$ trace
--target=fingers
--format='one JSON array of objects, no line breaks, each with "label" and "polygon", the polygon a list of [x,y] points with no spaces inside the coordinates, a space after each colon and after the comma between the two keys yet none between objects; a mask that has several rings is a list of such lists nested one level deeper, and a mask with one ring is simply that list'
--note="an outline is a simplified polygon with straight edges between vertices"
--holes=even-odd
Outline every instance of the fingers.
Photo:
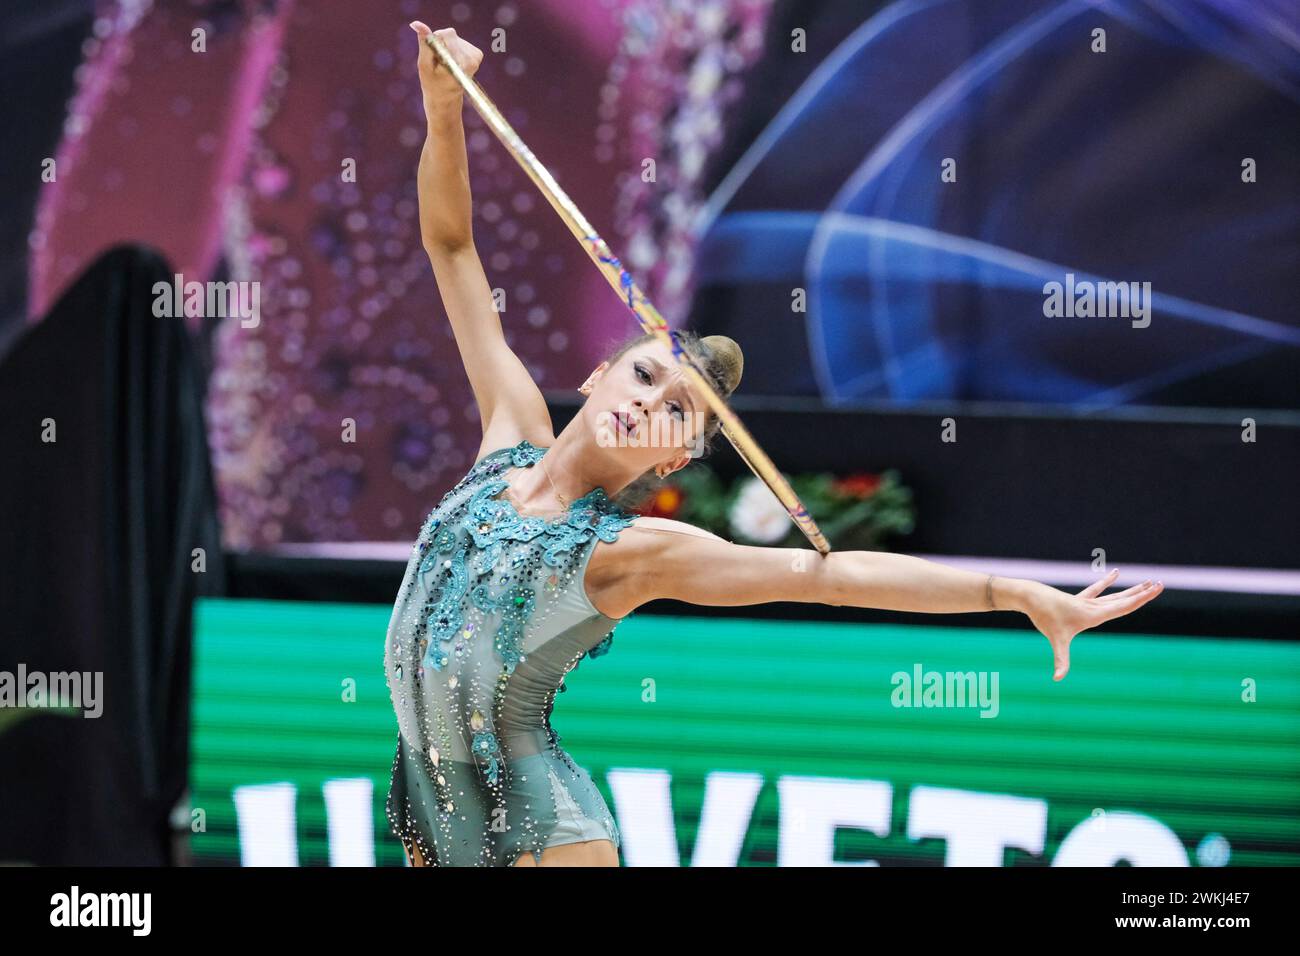
[{"label": "fingers", "polygon": [[1133,586],[1124,591],[1109,595],[1096,599],[1097,603],[1104,605],[1118,601],[1125,600],[1132,597],[1145,594],[1152,589],[1156,587],[1157,583],[1150,580],[1148,580]]},{"label": "fingers", "polygon": [[1069,640],[1053,644],[1053,660],[1054,666],[1053,681],[1061,681],[1068,672],[1070,666],[1069,651]]},{"label": "fingers", "polygon": [[446,28],[434,31],[421,21],[416,20],[408,24],[417,35],[419,40],[419,52],[416,66],[430,73],[437,72],[441,65],[440,58],[435,52],[429,41],[430,36],[438,36],[445,42],[455,38],[455,32],[453,28]]},{"label": "fingers", "polygon": [[431,59],[436,69],[437,63],[432,49],[426,40],[433,32],[427,25],[420,21],[413,21],[408,24],[417,35],[419,42],[419,50],[417,60],[417,65],[422,64]]},{"label": "fingers", "polygon": [[1096,600],[1104,603],[1113,601],[1117,599],[1124,598],[1143,592],[1152,586],[1153,582],[1148,580],[1117,593],[1104,596]]},{"label": "fingers", "polygon": [[1100,605],[1105,615],[1103,620],[1111,620],[1128,614],[1149,602],[1159,595],[1163,590],[1163,583],[1158,581],[1153,584],[1141,586],[1135,593],[1127,596],[1115,595],[1115,600],[1106,602]]},{"label": "fingers", "polygon": [[1118,575],[1119,569],[1115,568],[1101,579],[1079,592],[1079,596],[1087,598],[1094,597],[1099,594],[1112,584]]},{"label": "fingers", "polygon": [[[1095,597],[1107,584],[1112,582],[1118,571],[1113,569],[1107,576],[1080,592],[1079,597],[1090,600],[1084,607],[1089,609],[1088,616],[1095,619],[1085,625],[1084,630],[1099,624],[1128,614],[1153,600],[1163,591],[1163,583],[1159,581],[1147,581],[1118,593],[1100,598]],[[1054,681],[1061,681],[1070,669],[1069,648],[1070,638],[1058,641],[1049,639],[1053,647]]]},{"label": "fingers", "polygon": [[471,75],[475,73],[482,58],[482,52],[457,35],[455,29],[449,27],[432,31],[423,21],[411,21],[408,25],[417,35],[420,41],[420,63],[430,62],[433,71],[442,65],[442,57],[435,52],[429,41],[431,36],[442,40],[450,57],[464,70]]}]

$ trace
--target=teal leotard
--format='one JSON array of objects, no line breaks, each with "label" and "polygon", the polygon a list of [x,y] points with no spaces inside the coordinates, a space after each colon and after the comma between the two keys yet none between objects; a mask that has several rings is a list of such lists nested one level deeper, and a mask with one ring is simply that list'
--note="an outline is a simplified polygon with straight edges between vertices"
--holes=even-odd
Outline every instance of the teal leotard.
[{"label": "teal leotard", "polygon": [[597,540],[612,541],[636,518],[596,488],[556,516],[521,515],[504,495],[507,471],[535,466],[547,449],[523,441],[483,457],[430,514],[417,539],[390,619],[385,648],[385,667],[399,730],[386,811],[391,827],[410,855],[414,846],[429,865],[506,866],[528,851],[538,858],[545,847],[596,839],[620,842],[617,824],[589,775],[561,748],[548,720],[566,674],[585,656],[597,656],[608,650],[617,621],[597,610],[587,596],[583,575]]}]

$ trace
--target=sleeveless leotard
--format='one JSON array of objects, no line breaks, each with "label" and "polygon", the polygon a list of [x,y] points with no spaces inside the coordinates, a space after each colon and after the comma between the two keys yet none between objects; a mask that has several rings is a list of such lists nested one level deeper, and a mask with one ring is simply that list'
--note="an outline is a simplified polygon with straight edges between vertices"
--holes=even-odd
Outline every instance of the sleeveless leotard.
[{"label": "sleeveless leotard", "polygon": [[606,653],[618,621],[598,611],[587,597],[583,577],[597,539],[612,542],[637,516],[612,503],[600,487],[574,502],[563,517],[521,516],[503,493],[509,484],[498,476],[512,468],[533,467],[547,450],[523,441],[483,457],[431,512],[415,543],[385,636],[385,669],[399,728],[386,811],[391,828],[410,856],[416,846],[427,864],[449,866],[509,866],[525,851],[539,859],[545,847],[596,839],[621,843],[617,824],[589,775],[561,747],[549,719],[565,676],[584,657]]}]

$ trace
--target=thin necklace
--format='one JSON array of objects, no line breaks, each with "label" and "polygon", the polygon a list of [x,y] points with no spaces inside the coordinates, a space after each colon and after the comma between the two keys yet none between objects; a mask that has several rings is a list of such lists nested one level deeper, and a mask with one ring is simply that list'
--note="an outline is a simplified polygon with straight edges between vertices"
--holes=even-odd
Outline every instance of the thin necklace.
[{"label": "thin necklace", "polygon": [[543,470],[547,477],[551,485],[553,492],[558,500],[565,508],[569,508],[570,502],[566,497],[559,493],[546,467],[544,457],[539,459],[543,467]]}]

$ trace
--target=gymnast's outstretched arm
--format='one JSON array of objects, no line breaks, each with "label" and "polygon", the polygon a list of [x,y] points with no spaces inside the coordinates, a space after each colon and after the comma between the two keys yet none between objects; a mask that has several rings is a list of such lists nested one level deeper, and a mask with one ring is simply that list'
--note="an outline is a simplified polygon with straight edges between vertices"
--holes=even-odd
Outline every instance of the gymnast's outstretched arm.
[{"label": "gymnast's outstretched arm", "polygon": [[[623,549],[615,566],[619,584],[609,589],[608,603],[622,613],[654,599],[665,598],[703,605],[734,606],[787,601],[930,613],[954,613],[1002,610],[1023,612],[1052,645],[1055,681],[1069,672],[1069,643],[1080,632],[1136,610],[1162,593],[1162,582],[1148,582],[1111,595],[1100,596],[1116,577],[1116,570],[1074,595],[1035,581],[980,574],[905,555],[870,551],[840,551],[824,556],[808,549],[743,546],[713,536],[634,526],[623,531],[614,547]],[[661,528],[680,523],[661,521]]]},{"label": "gymnast's outstretched arm", "polygon": [[[417,174],[421,235],[479,411],[484,437],[477,457],[525,438],[544,447],[553,443],[553,428],[545,400],[524,365],[507,344],[488,281],[473,242],[471,198],[462,114],[464,92],[438,60],[424,38],[432,31],[418,20],[411,25],[420,38],[418,64],[427,129]],[[447,29],[436,31],[466,73],[474,75],[483,53]]]}]

